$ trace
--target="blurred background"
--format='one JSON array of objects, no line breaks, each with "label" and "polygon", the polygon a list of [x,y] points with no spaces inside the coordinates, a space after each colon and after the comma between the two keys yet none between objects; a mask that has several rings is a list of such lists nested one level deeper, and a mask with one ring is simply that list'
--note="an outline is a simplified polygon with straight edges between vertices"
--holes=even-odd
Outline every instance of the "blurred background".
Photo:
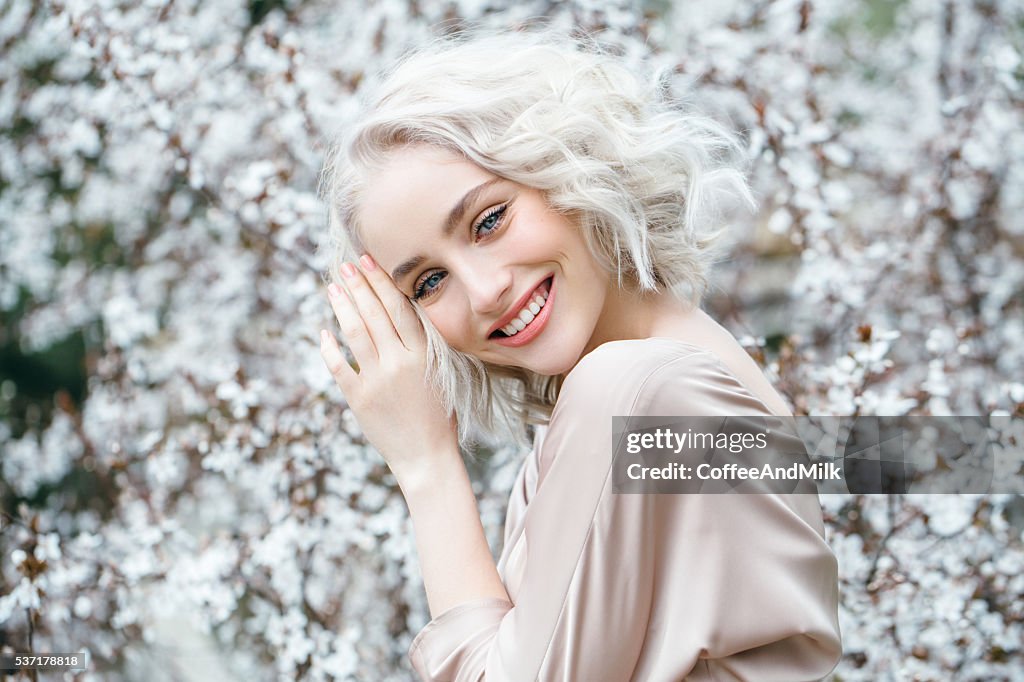
[{"label": "blurred background", "polygon": [[[0,4],[0,652],[87,652],[91,663],[79,680],[409,680],[405,651],[428,616],[404,501],[382,461],[367,445],[318,354],[317,330],[333,326],[315,250],[327,222],[315,190],[326,143],[355,113],[357,93],[404,49],[469,22],[513,26],[539,21],[594,32],[629,59],[671,67],[673,91],[743,133],[760,209],[734,223],[734,244],[705,307],[739,337],[801,414],[1024,414],[1024,4],[1017,0],[804,0],[699,2],[695,0],[286,0],[50,1],[6,0]],[[862,496],[823,496],[829,540],[840,561],[844,654],[833,680],[1024,680],[1024,500],[1010,495]],[[523,453],[506,447],[470,465],[492,549],[499,550],[505,500]],[[1023,432],[1003,444],[1020,449]]]}]

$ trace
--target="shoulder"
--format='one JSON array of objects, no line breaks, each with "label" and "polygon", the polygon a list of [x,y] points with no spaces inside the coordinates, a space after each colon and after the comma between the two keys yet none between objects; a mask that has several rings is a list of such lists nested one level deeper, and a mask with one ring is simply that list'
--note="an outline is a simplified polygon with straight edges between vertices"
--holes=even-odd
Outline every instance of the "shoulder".
[{"label": "shoulder", "polygon": [[582,358],[567,376],[563,384],[563,389],[570,390],[606,384],[611,381],[629,383],[638,386],[670,365],[689,359],[690,363],[699,362],[702,356],[710,356],[707,351],[692,345],[665,338],[646,338],[614,341],[602,344]]},{"label": "shoulder", "polygon": [[565,378],[550,418],[542,450],[538,456],[538,491],[543,480],[552,474],[560,480],[559,471],[576,485],[581,484],[580,471],[606,471],[596,464],[600,456],[610,467],[613,441],[613,417],[716,416],[764,415],[769,413],[762,403],[754,398],[709,350],[665,337],[608,342],[583,357]]},{"label": "shoulder", "polygon": [[720,415],[768,412],[767,408],[730,372],[716,355],[707,349],[670,338],[649,338],[645,339],[614,341],[601,345],[582,358],[564,380],[555,411],[573,411],[581,407],[591,414],[637,414]]}]

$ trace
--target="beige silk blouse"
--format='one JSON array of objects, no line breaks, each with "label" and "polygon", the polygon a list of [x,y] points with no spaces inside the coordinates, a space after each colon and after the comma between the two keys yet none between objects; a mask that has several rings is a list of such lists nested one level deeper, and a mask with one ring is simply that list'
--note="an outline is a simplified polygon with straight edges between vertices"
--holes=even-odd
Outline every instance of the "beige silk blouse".
[{"label": "beige silk blouse", "polygon": [[487,597],[452,607],[427,624],[410,646],[411,663],[423,681],[557,681],[602,682],[704,680],[798,681],[822,679],[840,659],[837,563],[825,539],[821,510],[817,494],[612,494],[612,416],[736,416],[773,414],[711,352],[670,338],[612,341],[587,354],[566,377],[545,434],[523,464],[511,493],[499,570],[511,601]]}]

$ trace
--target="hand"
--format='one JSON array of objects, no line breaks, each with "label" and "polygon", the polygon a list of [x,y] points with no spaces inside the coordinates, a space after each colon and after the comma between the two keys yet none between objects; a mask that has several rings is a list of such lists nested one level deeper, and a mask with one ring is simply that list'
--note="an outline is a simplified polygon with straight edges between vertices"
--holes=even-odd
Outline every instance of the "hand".
[{"label": "hand", "polygon": [[405,476],[420,477],[432,469],[432,458],[458,454],[456,420],[447,414],[426,378],[427,360],[426,334],[408,299],[399,291],[390,278],[367,254],[360,258],[361,271],[346,262],[341,268],[347,291],[334,284],[329,286],[329,300],[339,322],[343,337],[358,366],[358,372],[350,366],[333,335],[321,330],[321,355],[355,415],[365,435],[383,456],[400,483]]}]

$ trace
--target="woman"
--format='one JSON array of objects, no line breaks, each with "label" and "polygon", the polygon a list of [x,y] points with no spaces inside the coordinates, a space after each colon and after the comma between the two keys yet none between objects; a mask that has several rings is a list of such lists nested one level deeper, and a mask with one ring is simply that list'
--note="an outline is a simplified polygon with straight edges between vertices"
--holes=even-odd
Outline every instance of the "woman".
[{"label": "woman", "polygon": [[[817,680],[831,671],[839,656],[836,562],[825,541],[820,507],[815,495],[618,495],[611,490],[612,416],[677,415],[788,416],[789,409],[735,339],[699,309],[721,212],[730,201],[749,199],[742,176],[727,163],[736,150],[733,140],[710,120],[681,112],[659,89],[596,48],[546,34],[494,33],[436,42],[405,57],[379,84],[357,125],[332,147],[324,174],[334,247],[329,298],[354,365],[331,334],[322,331],[320,352],[370,441],[386,459],[409,505],[432,619],[414,641],[409,656],[423,680]],[[480,435],[525,435],[528,424],[543,424],[511,494],[502,555],[496,565],[489,552],[458,445]]]}]

